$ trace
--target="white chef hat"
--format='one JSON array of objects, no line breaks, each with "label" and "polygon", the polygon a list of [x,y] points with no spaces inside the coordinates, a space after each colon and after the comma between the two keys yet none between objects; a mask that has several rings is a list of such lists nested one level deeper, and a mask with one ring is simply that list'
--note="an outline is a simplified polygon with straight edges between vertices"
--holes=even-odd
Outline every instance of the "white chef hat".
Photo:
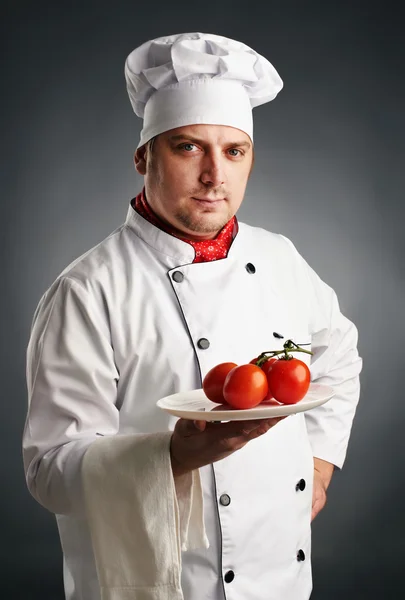
[{"label": "white chef hat", "polygon": [[196,32],[166,36],[148,41],[132,51],[126,59],[125,72],[128,93],[134,112],[143,119],[143,127],[138,148],[158,134],[182,126],[194,124],[213,124],[230,126],[246,132],[253,141],[253,129],[252,108],[274,99],[284,84],[275,69],[268,60],[243,43],[221,36]]}]

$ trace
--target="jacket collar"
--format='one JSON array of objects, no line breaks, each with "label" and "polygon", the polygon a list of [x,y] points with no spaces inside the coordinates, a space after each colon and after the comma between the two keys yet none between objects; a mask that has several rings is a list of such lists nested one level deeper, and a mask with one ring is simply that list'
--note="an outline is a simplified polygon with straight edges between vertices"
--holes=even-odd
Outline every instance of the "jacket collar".
[{"label": "jacket collar", "polygon": [[[159,252],[172,258],[179,262],[179,264],[187,264],[192,263],[195,257],[195,250],[191,245],[169,234],[152,224],[138,213],[134,209],[130,204],[127,214],[125,225],[147,244]],[[228,254],[228,258],[235,253],[236,248],[239,244],[240,240],[240,227],[241,223],[239,221],[239,230],[234,239]],[[212,263],[201,263],[204,264],[214,264]]]}]

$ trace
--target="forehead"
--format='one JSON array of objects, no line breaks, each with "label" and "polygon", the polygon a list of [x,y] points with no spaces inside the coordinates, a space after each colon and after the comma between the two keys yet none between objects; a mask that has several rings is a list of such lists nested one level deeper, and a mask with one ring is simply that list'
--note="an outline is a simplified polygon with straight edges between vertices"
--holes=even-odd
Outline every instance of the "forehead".
[{"label": "forehead", "polygon": [[242,143],[251,145],[252,143],[247,133],[238,129],[232,127],[221,125],[195,124],[197,125],[189,125],[176,128],[161,134],[161,137],[170,142],[180,141],[184,139],[193,139],[207,144],[218,145],[238,144]]}]

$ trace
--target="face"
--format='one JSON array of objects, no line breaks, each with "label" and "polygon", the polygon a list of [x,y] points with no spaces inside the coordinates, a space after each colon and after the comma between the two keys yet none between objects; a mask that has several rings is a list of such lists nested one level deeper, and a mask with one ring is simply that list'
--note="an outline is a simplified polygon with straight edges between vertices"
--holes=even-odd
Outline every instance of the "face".
[{"label": "face", "polygon": [[195,240],[213,239],[222,228],[237,211],[242,202],[253,162],[253,149],[251,140],[247,134],[235,128],[219,125],[190,125],[171,130],[156,137],[149,152],[147,144],[136,151],[135,164],[138,172],[145,176],[145,188],[147,200],[153,211],[165,222],[177,231],[180,236]]}]

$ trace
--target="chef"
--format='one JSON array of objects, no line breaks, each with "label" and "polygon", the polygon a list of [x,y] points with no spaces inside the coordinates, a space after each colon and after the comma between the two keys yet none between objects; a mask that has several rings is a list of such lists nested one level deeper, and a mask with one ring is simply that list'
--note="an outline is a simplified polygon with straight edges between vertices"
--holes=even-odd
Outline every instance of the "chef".
[{"label": "chef", "polygon": [[[144,187],[130,203],[124,225],[67,267],[43,295],[35,312],[27,354],[28,410],[23,442],[24,464],[28,488],[37,501],[56,515],[64,559],[64,586],[67,600],[307,600],[311,593],[311,521],[323,507],[333,471],[343,466],[359,394],[359,375],[362,363],[357,351],[357,329],[340,311],[336,294],[312,269],[287,237],[240,222],[235,215],[243,200],[254,159],[252,108],[273,100],[284,85],[274,67],[264,57],[242,43],[218,35],[193,33],[165,36],[145,43],[130,53],[124,66],[128,92],[134,111],[144,122],[134,159],[137,171],[144,176]],[[307,412],[278,419],[211,423],[174,418],[155,405],[161,397],[201,388],[204,375],[219,362],[247,363],[264,350],[281,349],[286,339],[310,346],[313,355],[299,355],[310,367],[312,381],[334,387],[334,398]]]}]

